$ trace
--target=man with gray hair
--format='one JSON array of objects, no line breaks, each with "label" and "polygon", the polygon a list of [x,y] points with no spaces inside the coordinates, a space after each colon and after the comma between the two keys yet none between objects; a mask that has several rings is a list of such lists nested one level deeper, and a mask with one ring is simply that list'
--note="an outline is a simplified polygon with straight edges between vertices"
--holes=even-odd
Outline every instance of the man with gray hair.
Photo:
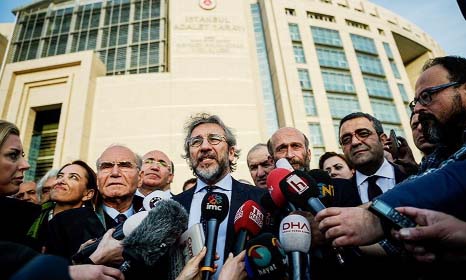
[{"label": "man with gray hair", "polygon": [[43,204],[49,201],[50,201],[50,192],[52,188],[55,183],[57,174],[58,174],[58,169],[51,169],[41,178],[37,184],[37,193],[39,200],[40,204]]},{"label": "man with gray hair", "polygon": [[[178,201],[185,207],[189,214],[189,227],[201,221],[201,202],[208,191],[208,187],[215,187],[215,192],[224,193],[230,202],[230,206],[228,214],[224,221],[220,223],[216,250],[219,256],[217,271],[220,271],[224,261],[232,250],[235,241],[234,232],[234,218],[237,211],[242,204],[248,200],[253,200],[259,203],[262,196],[266,191],[240,182],[234,179],[230,174],[236,169],[236,160],[239,156],[239,151],[236,147],[236,139],[230,128],[226,126],[218,116],[205,113],[201,113],[192,117],[185,127],[186,133],[184,147],[184,156],[197,179],[196,185],[192,188],[172,198]],[[219,273],[215,273],[214,278],[218,277]]]}]

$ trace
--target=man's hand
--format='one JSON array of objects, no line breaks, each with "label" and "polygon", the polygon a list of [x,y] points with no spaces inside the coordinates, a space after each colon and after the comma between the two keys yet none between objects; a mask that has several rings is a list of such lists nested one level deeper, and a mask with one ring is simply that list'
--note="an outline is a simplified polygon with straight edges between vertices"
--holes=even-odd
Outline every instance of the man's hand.
[{"label": "man's hand", "polygon": [[123,251],[123,248],[120,241],[113,238],[112,235],[115,229],[111,228],[104,235],[96,250],[91,254],[90,258],[94,264],[101,264],[116,265],[121,264],[124,260],[122,255]]},{"label": "man's hand", "polygon": [[245,270],[245,266],[244,259],[246,252],[244,249],[242,252],[235,257],[234,258],[232,253],[230,253],[226,261],[223,266],[218,279],[221,280],[229,280],[246,279],[247,275],[247,274]]},{"label": "man's hand", "polygon": [[69,272],[71,279],[76,280],[108,280],[113,279],[124,280],[124,276],[122,272],[118,269],[105,266],[101,265],[73,265],[69,267]]},{"label": "man's hand", "polygon": [[397,210],[407,216],[411,217],[420,226],[413,228],[405,228],[392,232],[393,236],[397,239],[405,242],[405,248],[414,255],[418,261],[427,262],[432,262],[440,256],[456,258],[458,261],[460,257],[466,257],[466,222],[460,220],[450,215],[436,211],[411,207],[398,207]]},{"label": "man's hand", "polygon": [[207,250],[208,249],[204,246],[197,256],[195,256],[190,259],[181,272],[177,277],[176,280],[182,280],[201,279],[201,274],[199,269],[200,263],[204,258],[206,254]]},{"label": "man's hand", "polygon": [[347,246],[356,246],[373,244],[383,236],[383,231],[379,219],[365,208],[363,207],[357,207],[343,208],[331,207],[321,211],[316,215],[315,219],[319,224],[319,229],[325,232],[325,238],[333,240],[332,245],[336,247]]}]

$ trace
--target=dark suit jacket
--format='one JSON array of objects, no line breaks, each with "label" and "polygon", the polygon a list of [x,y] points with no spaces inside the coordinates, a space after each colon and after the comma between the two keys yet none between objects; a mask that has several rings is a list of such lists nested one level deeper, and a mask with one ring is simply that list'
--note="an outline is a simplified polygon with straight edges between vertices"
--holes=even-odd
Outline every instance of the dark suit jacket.
[{"label": "dark suit jacket", "polygon": [[[226,260],[228,256],[228,253],[232,251],[235,242],[234,227],[234,218],[237,211],[242,204],[248,200],[252,200],[259,204],[262,197],[267,191],[263,189],[250,185],[244,184],[232,178],[232,191],[230,205],[229,216],[228,220],[226,241],[224,255],[224,260]],[[192,200],[196,186],[171,198],[179,202],[187,211],[189,213],[191,206]]]},{"label": "dark suit jacket", "polygon": [[[359,193],[357,186],[356,179],[356,175],[355,175],[350,179],[352,182],[352,190],[353,194],[351,194],[354,198],[354,194],[358,195],[357,196],[357,200],[354,202],[357,204],[351,205],[348,206],[357,206],[362,204],[362,202],[360,198]],[[390,164],[394,167],[395,177],[395,181],[397,185],[406,179],[409,176],[404,173],[395,165],[391,163]]]}]

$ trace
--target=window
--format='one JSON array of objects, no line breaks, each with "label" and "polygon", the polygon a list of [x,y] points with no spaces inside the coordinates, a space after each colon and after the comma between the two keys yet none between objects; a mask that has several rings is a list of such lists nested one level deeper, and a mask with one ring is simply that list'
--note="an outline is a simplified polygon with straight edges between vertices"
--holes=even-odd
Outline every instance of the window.
[{"label": "window", "polygon": [[292,16],[296,16],[296,13],[294,9],[286,8],[285,9],[285,14],[288,15]]},{"label": "window", "polygon": [[312,153],[315,159],[317,160],[324,152],[325,154],[325,149],[322,134],[321,129],[319,124],[309,124],[310,141],[312,146]]},{"label": "window", "polygon": [[391,68],[393,73],[395,77],[395,78],[400,79],[401,77],[396,65],[395,61],[391,60],[390,63]]},{"label": "window", "polygon": [[376,99],[371,98],[370,101],[374,114],[374,116],[382,122],[399,123],[400,123],[399,115],[393,102],[389,101],[382,100]]},{"label": "window", "polygon": [[387,42],[383,42],[384,49],[388,58],[390,59],[394,59],[394,57],[390,47],[388,43]]},{"label": "window", "polygon": [[296,63],[306,63],[306,61],[303,48],[301,43],[293,43],[293,48],[295,60]]},{"label": "window", "polygon": [[317,115],[317,111],[313,94],[309,91],[304,91],[303,94],[304,105],[306,113],[309,116],[315,116]]},{"label": "window", "polygon": [[317,47],[316,49],[318,57],[319,63],[321,66],[348,69],[348,65],[345,54],[343,50],[330,48],[326,47]]},{"label": "window", "polygon": [[373,40],[370,38],[354,34],[350,34],[352,40],[353,46],[356,51],[360,51],[372,54],[376,54],[377,55],[378,53]]},{"label": "window", "polygon": [[340,119],[351,113],[355,112],[360,111],[359,101],[356,96],[351,95],[331,94],[327,94],[328,101],[332,117],[335,118]]},{"label": "window", "polygon": [[363,77],[367,91],[370,96],[373,96],[387,98],[391,99],[393,98],[388,84],[386,80],[382,78],[374,77],[363,75]]},{"label": "window", "polygon": [[305,90],[310,90],[311,88],[311,82],[309,78],[309,74],[307,69],[298,69],[298,72],[300,83],[301,88]]},{"label": "window", "polygon": [[365,30],[370,30],[369,26],[367,24],[359,23],[361,22],[352,21],[347,19],[345,20],[347,25],[353,27]]},{"label": "window", "polygon": [[321,20],[319,21],[335,22],[335,17],[330,15],[322,14],[308,11],[306,14],[308,18],[312,19]]},{"label": "window", "polygon": [[36,114],[29,152],[28,158],[28,162],[31,166],[29,170],[27,171],[25,176],[27,180],[31,180],[38,181],[48,170],[52,168],[56,145],[61,108],[37,112]]},{"label": "window", "polygon": [[342,47],[342,43],[339,34],[339,32],[335,30],[318,27],[311,26],[311,31],[313,38],[313,39],[316,44],[320,44],[333,46]]},{"label": "window", "polygon": [[360,68],[363,73],[367,73],[372,74],[384,76],[385,74],[381,63],[378,57],[373,56],[359,53],[356,53],[357,58],[360,66]]},{"label": "window", "polygon": [[397,85],[401,96],[403,101],[403,102],[407,103],[411,101],[410,100],[407,94],[403,84],[398,83]]},{"label": "window", "polygon": [[327,70],[322,70],[322,74],[326,91],[332,91],[341,92],[354,93],[355,91],[353,83],[352,78],[349,72],[343,71],[330,70],[326,69]]},{"label": "window", "polygon": [[299,29],[298,25],[293,23],[290,23],[289,26],[289,30],[292,41],[301,41]]}]

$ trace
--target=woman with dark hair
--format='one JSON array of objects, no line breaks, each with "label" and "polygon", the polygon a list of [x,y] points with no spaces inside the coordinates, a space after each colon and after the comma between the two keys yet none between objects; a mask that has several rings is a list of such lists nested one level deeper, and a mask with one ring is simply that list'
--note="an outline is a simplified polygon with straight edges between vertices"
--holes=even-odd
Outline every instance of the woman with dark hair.
[{"label": "woman with dark hair", "polygon": [[327,171],[332,178],[336,178],[349,179],[354,175],[355,170],[351,165],[346,159],[344,155],[333,152],[326,152],[320,157],[319,162],[319,169]]}]

